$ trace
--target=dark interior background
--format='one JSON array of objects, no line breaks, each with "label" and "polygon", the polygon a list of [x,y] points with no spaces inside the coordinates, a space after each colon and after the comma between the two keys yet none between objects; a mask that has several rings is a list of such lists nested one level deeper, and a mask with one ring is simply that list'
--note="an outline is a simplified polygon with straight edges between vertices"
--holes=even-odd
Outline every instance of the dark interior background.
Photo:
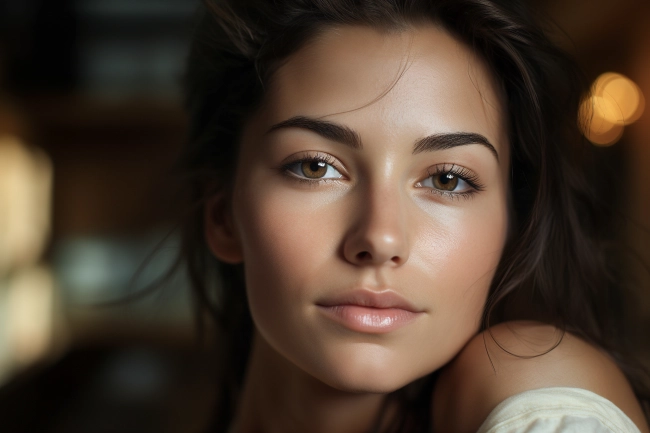
[{"label": "dark interior background", "polygon": [[[214,359],[195,336],[187,285],[181,274],[147,297],[108,308],[96,304],[117,299],[159,278],[170,264],[178,245],[173,231],[160,251],[147,262],[134,286],[132,276],[152,250],[173,229],[174,205],[169,199],[174,184],[168,173],[184,143],[186,119],[182,109],[180,85],[197,0],[3,0],[0,4],[0,148],[6,136],[42,150],[53,167],[51,225],[44,250],[32,261],[0,273],[0,429],[9,432],[197,432],[208,418],[214,395]],[[650,3],[646,0],[529,0],[544,11],[565,31],[557,39],[577,58],[590,80],[608,70],[626,74],[650,99]],[[614,145],[596,150],[603,173],[615,173],[617,181],[599,184],[604,198],[615,203],[629,220],[622,235],[641,260],[626,263],[628,275],[640,289],[634,303],[644,321],[637,337],[640,352],[650,352],[650,276],[642,264],[650,262],[650,113],[648,109],[637,122],[626,127],[622,138]],[[38,327],[15,330],[11,317],[30,323],[40,312],[27,301],[10,300],[13,277],[31,268],[44,270],[53,279],[47,291],[47,303],[36,295],[32,303],[47,306],[47,319]],[[25,345],[32,336],[40,344]],[[0,193],[0,223],[3,211]]]}]

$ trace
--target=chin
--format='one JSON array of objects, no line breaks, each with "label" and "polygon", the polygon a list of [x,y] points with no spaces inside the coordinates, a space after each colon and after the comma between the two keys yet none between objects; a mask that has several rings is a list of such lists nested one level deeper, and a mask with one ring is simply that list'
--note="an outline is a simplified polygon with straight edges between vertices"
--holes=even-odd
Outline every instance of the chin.
[{"label": "chin", "polygon": [[353,377],[347,376],[328,377],[324,382],[328,385],[340,391],[351,393],[362,393],[387,394],[397,390],[407,385],[417,379],[418,377],[401,378],[386,372],[377,375],[367,374],[360,376]]},{"label": "chin", "polygon": [[[409,361],[408,357],[386,357],[371,351],[363,356],[344,356],[339,354],[332,359],[330,365],[321,365],[322,369],[314,374],[315,377],[331,387],[341,391],[353,393],[375,393],[386,394],[397,390],[431,372],[427,371],[412,371],[413,366]],[[372,354],[376,356],[367,356]]]}]

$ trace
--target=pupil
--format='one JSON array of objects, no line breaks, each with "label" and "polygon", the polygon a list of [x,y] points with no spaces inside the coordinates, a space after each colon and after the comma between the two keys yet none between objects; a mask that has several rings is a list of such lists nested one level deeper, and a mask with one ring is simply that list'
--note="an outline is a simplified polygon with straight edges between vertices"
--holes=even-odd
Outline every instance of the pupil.
[{"label": "pupil", "polygon": [[457,177],[452,173],[447,173],[445,174],[438,175],[433,178],[434,187],[442,190],[449,191],[453,191],[457,186],[459,181]]},{"label": "pupil", "polygon": [[319,161],[306,161],[302,163],[302,172],[305,176],[309,178],[316,179],[321,177],[325,175],[327,171],[327,164],[323,162]]}]

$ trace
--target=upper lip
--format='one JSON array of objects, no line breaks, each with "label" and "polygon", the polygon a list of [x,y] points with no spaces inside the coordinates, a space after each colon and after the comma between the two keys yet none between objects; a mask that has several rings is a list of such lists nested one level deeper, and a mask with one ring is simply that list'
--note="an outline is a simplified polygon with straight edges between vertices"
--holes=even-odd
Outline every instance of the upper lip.
[{"label": "upper lip", "polygon": [[391,289],[376,291],[365,289],[358,289],[338,295],[335,295],[318,302],[317,305],[327,307],[346,305],[353,305],[372,308],[384,309],[393,308],[400,309],[415,313],[424,311],[419,309],[406,299]]}]

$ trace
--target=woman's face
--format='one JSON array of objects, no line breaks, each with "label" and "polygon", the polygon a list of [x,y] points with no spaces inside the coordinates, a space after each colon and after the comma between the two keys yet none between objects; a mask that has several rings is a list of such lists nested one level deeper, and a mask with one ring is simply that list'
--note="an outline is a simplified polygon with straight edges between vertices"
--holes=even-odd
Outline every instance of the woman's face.
[{"label": "woman's face", "polygon": [[290,57],[275,73],[262,106],[249,123],[242,138],[232,205],[234,250],[227,260],[244,262],[248,299],[260,344],[293,366],[338,389],[353,391],[389,392],[445,365],[477,331],[489,288],[506,239],[509,157],[502,96],[482,59],[439,27],[424,26],[402,32],[381,33],[366,27],[332,28]]}]

